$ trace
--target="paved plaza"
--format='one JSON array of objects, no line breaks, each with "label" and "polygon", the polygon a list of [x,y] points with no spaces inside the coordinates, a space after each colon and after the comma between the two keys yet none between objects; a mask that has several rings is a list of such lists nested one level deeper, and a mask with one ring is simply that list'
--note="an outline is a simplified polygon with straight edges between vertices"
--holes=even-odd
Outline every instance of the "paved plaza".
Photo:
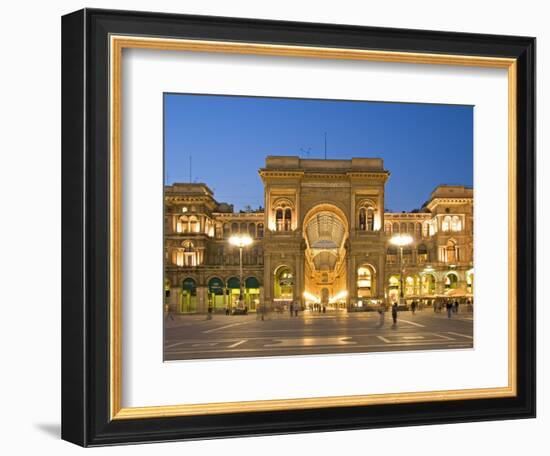
[{"label": "paved plaza", "polygon": [[446,312],[435,313],[430,308],[413,314],[409,311],[399,311],[397,324],[393,325],[391,312],[386,312],[384,324],[380,326],[380,318],[378,312],[355,312],[335,311],[324,314],[308,311],[300,313],[298,317],[292,317],[288,314],[272,314],[261,320],[257,314],[225,316],[217,314],[209,321],[205,315],[174,315],[165,317],[165,361],[194,359],[235,358],[249,357],[380,352],[414,350],[455,349],[473,348],[473,313],[465,311],[452,314],[452,318],[448,318]]}]

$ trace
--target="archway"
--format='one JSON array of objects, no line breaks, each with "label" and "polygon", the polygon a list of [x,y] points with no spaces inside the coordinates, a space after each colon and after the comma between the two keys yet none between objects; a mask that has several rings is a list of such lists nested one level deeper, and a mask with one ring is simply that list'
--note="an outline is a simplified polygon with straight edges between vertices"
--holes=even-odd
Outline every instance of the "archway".
[{"label": "archway", "polygon": [[446,291],[458,288],[458,278],[457,274],[453,272],[450,272],[446,274],[444,282],[445,288]]},{"label": "archway", "polygon": [[257,278],[252,276],[245,279],[244,283],[245,285],[245,297],[245,304],[250,311],[256,311],[259,303],[260,295],[260,284]]},{"label": "archway", "polygon": [[400,293],[400,279],[399,275],[391,275],[388,280],[388,291],[387,295],[388,295],[389,302],[397,302],[399,301]]},{"label": "archway", "polygon": [[289,304],[294,298],[294,275],[291,269],[287,265],[283,265],[278,267],[275,271],[274,276],[274,294],[273,294],[275,302],[280,302],[284,304]]},{"label": "archway", "polygon": [[181,289],[180,312],[183,313],[194,313],[197,309],[196,305],[197,297],[196,289],[197,287],[196,282],[193,278],[187,277],[182,282]]},{"label": "archway", "polygon": [[424,295],[435,295],[436,289],[436,280],[433,274],[423,274],[421,280],[421,293]]},{"label": "archway", "polygon": [[223,280],[218,277],[212,277],[208,282],[208,292],[209,306],[216,310],[223,310],[225,307],[225,303],[224,294],[225,288]]},{"label": "archway", "polygon": [[[347,296],[346,243],[349,231],[349,225],[347,217],[340,208],[332,204],[324,203],[315,206],[306,213],[303,224],[303,236],[305,240],[305,265],[304,290],[306,295],[322,300],[322,293],[328,293],[327,302],[334,304],[333,308],[339,308],[342,304],[342,296]],[[344,304],[344,309],[346,298],[343,298]]]},{"label": "archway", "polygon": [[362,264],[357,270],[357,297],[359,301],[363,301],[376,296],[375,270],[372,265],[366,264]]},{"label": "archway", "polygon": [[230,277],[227,281],[227,286],[229,302],[229,308],[237,307],[239,303],[240,291],[240,279],[237,277]]}]

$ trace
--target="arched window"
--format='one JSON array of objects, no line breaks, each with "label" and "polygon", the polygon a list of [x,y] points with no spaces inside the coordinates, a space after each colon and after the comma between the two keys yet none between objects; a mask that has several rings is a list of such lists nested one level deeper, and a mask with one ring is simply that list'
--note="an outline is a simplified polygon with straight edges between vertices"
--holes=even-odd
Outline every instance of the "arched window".
[{"label": "arched window", "polygon": [[460,217],[455,215],[455,216],[452,217],[451,228],[451,229],[453,232],[457,232],[462,230],[462,222]]},{"label": "arched window", "polygon": [[385,223],[385,231],[386,235],[391,235],[392,230],[392,226],[391,223]]},{"label": "arched window", "polygon": [[241,223],[240,224],[240,234],[244,234],[247,233],[247,224],[243,222]]},{"label": "arched window", "polygon": [[364,231],[367,229],[366,216],[366,210],[363,206],[359,211],[359,230]]},{"label": "arched window", "polygon": [[405,222],[402,222],[400,228],[400,232],[403,233],[407,233],[407,226]]},{"label": "arched window", "polygon": [[284,225],[283,210],[281,209],[277,209],[275,215],[276,213],[276,230],[279,231],[283,231]]},{"label": "arched window", "polygon": [[292,210],[287,204],[283,204],[275,209],[275,227],[276,231],[292,231],[292,216],[293,218]]},{"label": "arched window", "polygon": [[229,223],[224,223],[223,226],[223,237],[226,238],[230,237],[231,233],[231,228]]},{"label": "arched window", "polygon": [[395,234],[399,233],[400,229],[399,231],[399,224],[396,222],[394,222],[393,225],[393,233]]},{"label": "arched window", "polygon": [[374,231],[374,209],[371,207],[370,206],[367,210],[367,230],[370,231]]},{"label": "arched window", "polygon": [[239,227],[238,223],[234,222],[231,225],[231,234],[238,234]]},{"label": "arched window", "polygon": [[418,239],[422,237],[422,227],[421,223],[418,223],[418,221],[415,225],[415,235]]},{"label": "arched window", "polygon": [[194,233],[198,233],[200,228],[199,223],[199,222],[196,216],[190,216],[189,219],[189,232]]},{"label": "arched window", "polygon": [[184,241],[182,244],[182,248],[177,250],[176,264],[183,267],[184,266],[188,267],[197,266],[198,262],[197,259],[197,252],[192,242],[190,241]]},{"label": "arched window", "polygon": [[189,218],[186,216],[180,216],[177,222],[176,229],[177,233],[185,233],[189,231]]},{"label": "arched window", "polygon": [[256,225],[253,223],[249,223],[248,228],[248,233],[252,239],[255,239],[256,237]]},{"label": "arched window", "polygon": [[449,263],[453,263],[457,261],[457,251],[456,244],[453,240],[449,240],[447,243],[446,248],[446,261]]},{"label": "arched window", "polygon": [[263,238],[264,234],[264,225],[263,223],[259,223],[257,227],[258,238]]},{"label": "arched window", "polygon": [[408,232],[410,235],[414,235],[415,231],[415,230],[414,226],[415,227],[414,223],[410,222],[408,225]]},{"label": "arched window", "polygon": [[447,232],[450,230],[451,226],[451,218],[450,216],[446,216],[443,218],[442,225],[442,230],[443,232]]},{"label": "arched window", "polygon": [[422,233],[423,237],[429,237],[430,233],[430,224],[427,222],[426,221],[423,225],[422,229]]},{"label": "arched window", "polygon": [[290,208],[287,208],[284,213],[284,229],[285,231],[289,231],[291,230],[292,222],[292,212]]}]

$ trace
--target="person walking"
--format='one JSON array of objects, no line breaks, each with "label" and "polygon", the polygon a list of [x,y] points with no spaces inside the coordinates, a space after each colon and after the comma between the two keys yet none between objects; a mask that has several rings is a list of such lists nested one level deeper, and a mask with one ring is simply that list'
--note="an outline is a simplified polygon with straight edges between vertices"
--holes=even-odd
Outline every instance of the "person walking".
[{"label": "person walking", "polygon": [[454,305],[454,312],[458,314],[459,307],[459,303],[458,300],[455,300]]},{"label": "person walking", "polygon": [[414,299],[411,305],[412,316],[413,315],[415,315],[417,304],[415,300]]},{"label": "person walking", "polygon": [[379,317],[379,322],[378,327],[380,327],[384,326],[385,321],[385,317],[386,307],[385,303],[381,301],[378,309]]},{"label": "person walking", "polygon": [[452,307],[453,307],[451,302],[449,301],[447,301],[446,306],[447,311],[447,315],[449,319],[452,317]]},{"label": "person walking", "polygon": [[207,320],[211,320],[212,319],[212,315],[213,309],[211,304],[209,304],[207,312]]},{"label": "person walking", "polygon": [[393,325],[395,327],[397,323],[397,318],[398,306],[397,302],[394,302],[391,309],[392,313]]},{"label": "person walking", "polygon": [[290,316],[291,317],[293,317],[293,303],[291,302],[289,306]]}]

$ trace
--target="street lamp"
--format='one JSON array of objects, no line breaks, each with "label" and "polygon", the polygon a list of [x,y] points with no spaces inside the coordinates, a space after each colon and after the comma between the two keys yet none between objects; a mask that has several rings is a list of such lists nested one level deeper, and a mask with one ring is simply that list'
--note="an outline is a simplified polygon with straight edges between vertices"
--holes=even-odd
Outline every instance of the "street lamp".
[{"label": "street lamp", "polygon": [[399,234],[394,236],[390,239],[390,243],[400,248],[400,303],[403,304],[404,300],[403,271],[404,273],[403,264],[403,247],[412,244],[413,240],[412,236],[405,234]]},{"label": "street lamp", "polygon": [[253,240],[250,236],[246,234],[240,235],[234,235],[229,238],[229,242],[230,244],[239,248],[239,252],[240,278],[240,291],[239,300],[242,304],[244,294],[243,279],[243,265],[242,256],[243,248],[248,246],[252,244]]}]

